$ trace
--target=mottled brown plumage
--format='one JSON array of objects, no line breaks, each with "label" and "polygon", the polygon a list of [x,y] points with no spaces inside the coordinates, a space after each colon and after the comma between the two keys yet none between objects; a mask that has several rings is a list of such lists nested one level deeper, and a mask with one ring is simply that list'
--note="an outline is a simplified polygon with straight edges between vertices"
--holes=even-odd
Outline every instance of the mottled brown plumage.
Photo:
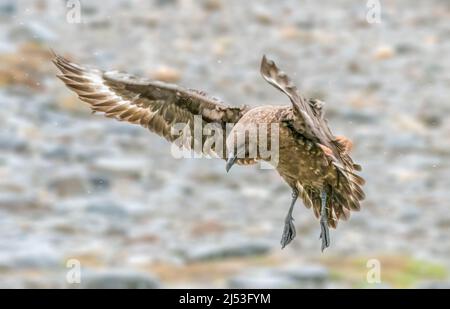
[{"label": "mottled brown plumage", "polygon": [[[264,159],[258,153],[252,157],[246,152],[244,157],[238,156],[238,152],[249,147],[248,138],[236,143],[237,136],[245,133],[245,128],[257,124],[277,124],[279,128],[279,148],[276,169],[281,176],[293,190],[293,198],[286,222],[282,240],[283,248],[295,237],[295,229],[292,223],[292,208],[298,195],[307,208],[312,208],[316,217],[321,217],[322,233],[322,250],[329,245],[328,226],[335,228],[339,219],[349,219],[350,210],[360,210],[360,201],[365,198],[361,187],[365,181],[355,173],[361,169],[359,165],[354,164],[349,154],[352,144],[347,138],[332,134],[323,115],[323,102],[313,99],[306,99],[301,96],[287,75],[278,69],[274,62],[263,57],[261,65],[261,73],[265,80],[287,95],[291,102],[291,106],[262,106],[254,108],[242,107],[229,107],[216,99],[206,96],[203,92],[185,89],[178,86],[156,81],[137,78],[124,73],[87,69],[72,63],[60,56],[54,55],[53,61],[61,72],[59,78],[96,112],[102,112],[109,117],[143,126],[172,142],[177,141],[171,133],[171,127],[177,123],[186,123],[192,134],[194,129],[193,124],[195,115],[201,115],[203,124],[213,124],[223,129],[230,123],[237,124],[228,136],[224,129],[222,143],[217,155],[227,160],[227,171],[234,163],[243,164],[252,164]],[[206,140],[197,138],[191,141],[191,148],[196,143],[204,144]]]},{"label": "mottled brown plumage", "polygon": [[263,57],[261,68],[261,73],[267,81],[290,97],[293,107],[279,120],[283,125],[280,131],[280,162],[277,168],[280,174],[292,188],[297,188],[306,206],[310,205],[314,206],[314,212],[318,218],[320,210],[320,190],[325,189],[330,196],[328,200],[329,214],[328,224],[333,227],[337,226],[337,221],[341,216],[346,220],[349,216],[349,210],[360,210],[359,200],[364,199],[364,194],[360,186],[364,184],[364,180],[354,173],[361,170],[360,165],[354,164],[349,154],[351,147],[351,142],[343,136],[334,136],[331,132],[326,121],[323,116],[322,102],[314,99],[306,100],[299,94],[287,75],[279,70],[273,62]]}]

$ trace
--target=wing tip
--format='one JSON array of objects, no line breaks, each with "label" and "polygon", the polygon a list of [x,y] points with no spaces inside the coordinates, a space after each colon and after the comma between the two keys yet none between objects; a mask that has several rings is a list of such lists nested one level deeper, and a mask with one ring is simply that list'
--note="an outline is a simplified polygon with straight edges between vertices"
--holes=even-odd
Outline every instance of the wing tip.
[{"label": "wing tip", "polygon": [[271,77],[271,71],[272,69],[276,69],[277,71],[277,68],[273,60],[269,59],[264,53],[261,60],[260,71],[260,72],[265,79]]},{"label": "wing tip", "polygon": [[51,60],[58,69],[63,75],[67,74],[72,73],[79,75],[81,75],[86,72],[86,69],[82,67],[77,64],[72,62],[63,56],[54,51],[51,47],[49,51],[52,57]]},{"label": "wing tip", "polygon": [[261,61],[261,68],[265,65],[267,64],[268,60],[267,56],[265,55],[267,54],[263,54]]}]

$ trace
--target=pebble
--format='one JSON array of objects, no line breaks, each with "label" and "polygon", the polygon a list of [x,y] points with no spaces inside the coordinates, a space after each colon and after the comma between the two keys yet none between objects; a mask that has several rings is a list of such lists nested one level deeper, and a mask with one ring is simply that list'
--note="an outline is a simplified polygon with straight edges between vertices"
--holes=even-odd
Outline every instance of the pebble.
[{"label": "pebble", "polygon": [[188,261],[202,261],[235,257],[257,256],[267,254],[271,248],[270,244],[266,242],[246,241],[238,241],[234,243],[222,244],[206,244],[200,245],[196,247],[190,248],[183,253]]},{"label": "pebble", "polygon": [[0,252],[0,269],[8,269],[17,270],[22,269],[33,270],[56,269],[60,267],[62,258],[59,252],[45,243],[41,243],[40,245],[34,244],[28,240],[22,240],[22,243],[27,243],[28,247],[10,248],[10,254],[5,254],[8,252]]},{"label": "pebble", "polygon": [[392,47],[387,45],[383,45],[376,48],[373,54],[373,57],[377,60],[386,60],[392,58],[395,54],[395,49]]},{"label": "pebble", "polygon": [[110,216],[124,219],[128,214],[125,208],[120,205],[117,201],[114,201],[106,199],[102,199],[98,200],[89,202],[86,207],[86,211],[90,213],[102,215],[102,216],[106,215]]},{"label": "pebble", "polygon": [[10,16],[14,14],[16,12],[17,8],[17,2],[13,0],[5,0],[0,3],[0,15],[5,16]]},{"label": "pebble", "polygon": [[138,272],[134,272],[126,269],[124,270],[107,270],[99,272],[91,272],[85,275],[82,274],[81,281],[81,287],[89,289],[155,289],[160,287],[160,282],[153,276],[146,273]]},{"label": "pebble", "polygon": [[26,193],[25,194],[21,193],[22,194],[4,192],[0,192],[0,209],[3,209],[13,211],[19,211],[28,210],[31,208],[35,208],[38,204],[33,195]]},{"label": "pebble", "polygon": [[103,157],[95,160],[93,164],[93,168],[98,171],[104,173],[109,174],[113,177],[129,177],[138,178],[142,177],[147,169],[149,168],[148,161],[143,158],[117,157]]},{"label": "pebble", "polygon": [[5,134],[0,134],[0,150],[3,151],[24,152],[28,151],[28,143],[24,140],[19,137],[10,138],[12,137]]},{"label": "pebble", "polygon": [[300,266],[293,266],[284,268],[279,271],[294,281],[304,284],[308,284],[317,285],[324,284],[329,277],[329,273],[327,269],[323,266],[319,265],[304,265]]},{"label": "pebble", "polygon": [[40,42],[46,42],[44,43],[54,42],[57,38],[57,34],[45,25],[41,23],[33,21],[28,22],[17,26],[11,30],[10,34],[13,40],[33,41]]},{"label": "pebble", "polygon": [[254,15],[257,22],[263,25],[270,25],[272,22],[273,15],[271,13],[268,9],[263,6],[256,6],[254,9]]},{"label": "pebble", "polygon": [[296,282],[284,276],[278,276],[268,272],[266,273],[252,273],[240,275],[233,277],[228,280],[228,288],[235,289],[282,289],[295,288],[297,287]]},{"label": "pebble", "polygon": [[326,285],[326,281],[329,277],[327,269],[319,265],[303,265],[305,266],[300,266],[277,268],[258,268],[248,270],[229,279],[228,284],[228,288],[239,288],[243,289],[250,288],[262,289],[295,288],[324,288]]},{"label": "pebble", "polygon": [[86,194],[88,190],[88,185],[85,173],[81,170],[72,170],[68,169],[59,171],[56,175],[51,176],[50,180],[48,185],[50,190],[54,191],[58,195],[62,197],[66,197]]},{"label": "pebble", "polygon": [[170,83],[174,83],[180,80],[181,78],[181,74],[177,69],[165,66],[161,66],[163,67],[160,67],[152,73],[152,77],[156,80],[157,80]]},{"label": "pebble", "polygon": [[446,290],[450,289],[450,281],[425,281],[427,282],[422,282],[415,287],[418,289],[446,289]]}]

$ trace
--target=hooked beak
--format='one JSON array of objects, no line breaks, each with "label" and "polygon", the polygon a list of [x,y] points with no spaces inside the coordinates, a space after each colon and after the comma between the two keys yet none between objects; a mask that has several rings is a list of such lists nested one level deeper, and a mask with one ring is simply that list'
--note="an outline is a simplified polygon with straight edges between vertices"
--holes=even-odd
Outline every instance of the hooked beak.
[{"label": "hooked beak", "polygon": [[230,153],[228,157],[228,159],[226,163],[226,171],[229,172],[229,171],[234,164],[235,164],[237,157],[238,156],[232,153]]}]

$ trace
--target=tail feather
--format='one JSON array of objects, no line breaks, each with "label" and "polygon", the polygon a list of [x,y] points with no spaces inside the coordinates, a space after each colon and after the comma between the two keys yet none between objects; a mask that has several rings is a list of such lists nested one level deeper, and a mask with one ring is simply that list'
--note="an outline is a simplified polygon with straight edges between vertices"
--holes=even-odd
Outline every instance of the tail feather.
[{"label": "tail feather", "polygon": [[[328,200],[327,199],[328,219],[328,226],[335,228],[337,225],[338,220],[349,220],[351,211],[359,211],[361,208],[360,201],[365,200],[365,194],[361,187],[365,181],[361,176],[355,174],[355,170],[347,165],[345,169],[338,166],[336,166],[336,171],[338,176],[335,183],[329,185]],[[320,192],[311,193],[316,217],[319,217],[320,213]]]}]

